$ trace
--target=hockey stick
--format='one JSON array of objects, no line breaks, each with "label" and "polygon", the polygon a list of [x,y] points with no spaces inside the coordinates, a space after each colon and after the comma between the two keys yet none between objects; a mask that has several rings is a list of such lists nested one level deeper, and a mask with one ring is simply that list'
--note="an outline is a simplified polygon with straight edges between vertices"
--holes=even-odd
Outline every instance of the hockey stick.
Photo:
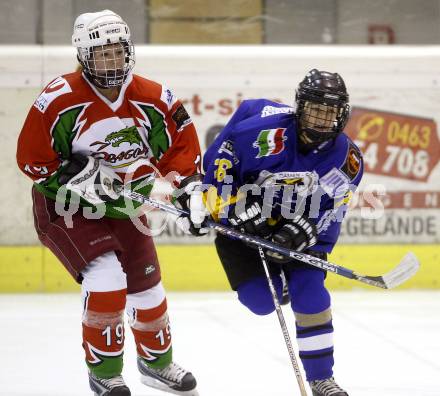
[{"label": "hockey stick", "polygon": [[[349,269],[344,267],[318,258],[313,256],[291,250],[275,244],[265,239],[243,233],[225,225],[209,220],[205,221],[206,226],[214,229],[218,232],[233,239],[237,239],[250,244],[277,252],[285,256],[338,275],[384,289],[391,289],[396,287],[408,280],[418,271],[420,264],[416,256],[412,252],[407,253],[396,267],[387,273],[381,276],[372,276],[360,275]],[[183,210],[156,200],[126,189],[120,193],[127,198],[156,208],[178,216],[182,215],[189,216],[188,212]]]},{"label": "hockey stick", "polygon": [[300,370],[294,351],[291,340],[285,320],[274,285],[269,272],[268,266],[263,249],[259,245],[258,249],[264,270],[266,276],[277,314],[286,345],[295,374],[300,390],[301,396],[307,396],[304,384]]}]

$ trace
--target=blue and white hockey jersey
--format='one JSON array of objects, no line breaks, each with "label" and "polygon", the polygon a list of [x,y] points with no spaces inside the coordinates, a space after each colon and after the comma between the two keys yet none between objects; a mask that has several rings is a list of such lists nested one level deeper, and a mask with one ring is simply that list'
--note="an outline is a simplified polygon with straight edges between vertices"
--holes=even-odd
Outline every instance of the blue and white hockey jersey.
[{"label": "blue and white hockey jersey", "polygon": [[363,171],[362,156],[356,145],[343,133],[333,140],[324,143],[318,148],[305,153],[299,151],[297,141],[297,123],[292,107],[264,99],[245,100],[234,114],[232,118],[205,153],[203,164],[205,172],[204,184],[213,186],[207,195],[207,205],[214,217],[226,224],[228,214],[234,207],[234,203],[244,195],[243,191],[249,190],[249,184],[255,184],[263,188],[272,187],[273,191],[278,191],[276,185],[286,187],[273,195],[273,208],[270,218],[289,217],[303,205],[303,214],[316,223],[318,232],[318,243],[312,249],[330,253],[339,236],[341,223],[347,209],[349,200],[361,180]]}]

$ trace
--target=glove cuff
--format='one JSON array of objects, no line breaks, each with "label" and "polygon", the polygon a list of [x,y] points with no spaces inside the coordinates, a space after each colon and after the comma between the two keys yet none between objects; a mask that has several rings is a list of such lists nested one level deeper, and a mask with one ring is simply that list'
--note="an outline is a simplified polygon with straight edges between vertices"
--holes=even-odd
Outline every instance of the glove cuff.
[{"label": "glove cuff", "polygon": [[197,184],[201,184],[203,181],[203,175],[199,173],[195,173],[195,174],[185,177],[180,183],[179,188],[181,189],[185,189],[185,192],[187,186],[193,183]]},{"label": "glove cuff", "polygon": [[196,188],[202,184],[203,178],[203,174],[197,173],[184,178],[180,183],[179,188],[174,192],[178,192],[178,196],[175,196],[176,201],[177,201],[181,208],[185,210],[189,210],[188,201],[191,194]]}]

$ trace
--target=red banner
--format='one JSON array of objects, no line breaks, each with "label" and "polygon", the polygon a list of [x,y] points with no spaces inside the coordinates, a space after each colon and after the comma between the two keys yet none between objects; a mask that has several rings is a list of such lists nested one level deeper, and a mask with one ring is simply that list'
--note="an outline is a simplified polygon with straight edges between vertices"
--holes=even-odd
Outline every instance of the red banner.
[{"label": "red banner", "polygon": [[353,107],[350,119],[345,131],[355,142],[363,153],[366,172],[387,176],[420,181],[426,181],[439,160],[440,156],[440,144],[437,132],[437,126],[435,120],[412,116],[357,107]]}]

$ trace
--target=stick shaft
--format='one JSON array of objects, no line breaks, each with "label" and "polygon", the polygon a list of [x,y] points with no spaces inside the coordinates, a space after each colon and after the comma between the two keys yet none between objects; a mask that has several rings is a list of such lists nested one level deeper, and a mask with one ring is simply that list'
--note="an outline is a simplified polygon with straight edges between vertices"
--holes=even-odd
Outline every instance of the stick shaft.
[{"label": "stick shaft", "polygon": [[291,340],[285,320],[274,285],[272,280],[270,274],[268,266],[263,249],[259,246],[258,248],[261,260],[268,283],[275,307],[285,342],[289,355],[290,359],[300,390],[302,396],[307,396],[304,384],[300,370],[294,351]]},{"label": "stick shaft", "polygon": [[[404,270],[398,282],[391,284],[384,281],[384,277],[376,276],[377,277],[360,275],[349,269],[344,267],[318,258],[307,254],[291,250],[275,244],[265,239],[255,236],[243,233],[231,227],[209,220],[205,221],[206,227],[215,229],[218,232],[228,237],[252,244],[258,247],[268,249],[307,264],[338,275],[384,289],[395,287],[411,277],[415,272],[418,267],[418,263],[415,257],[412,259],[412,263],[407,262],[402,268]],[[128,190],[123,190],[122,195],[129,199],[137,201],[154,207],[177,216],[183,215],[189,217],[189,213],[186,211],[145,196],[141,194]],[[412,266],[412,270],[407,268]],[[392,275],[393,271],[389,274]]]}]

